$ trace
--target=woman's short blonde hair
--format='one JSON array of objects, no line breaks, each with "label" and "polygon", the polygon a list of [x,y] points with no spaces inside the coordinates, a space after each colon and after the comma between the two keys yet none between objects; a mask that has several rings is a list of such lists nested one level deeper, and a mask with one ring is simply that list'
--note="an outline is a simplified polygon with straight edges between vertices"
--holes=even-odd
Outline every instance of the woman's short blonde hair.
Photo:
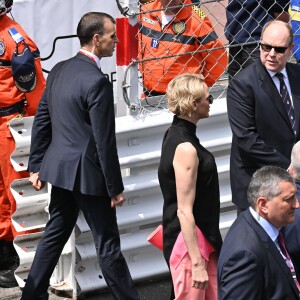
[{"label": "woman's short blonde hair", "polygon": [[168,107],[171,112],[177,115],[186,116],[191,117],[194,108],[193,101],[199,101],[203,99],[205,91],[204,89],[206,85],[204,81],[203,75],[199,74],[183,74],[177,76],[169,82],[166,92],[168,101]]}]

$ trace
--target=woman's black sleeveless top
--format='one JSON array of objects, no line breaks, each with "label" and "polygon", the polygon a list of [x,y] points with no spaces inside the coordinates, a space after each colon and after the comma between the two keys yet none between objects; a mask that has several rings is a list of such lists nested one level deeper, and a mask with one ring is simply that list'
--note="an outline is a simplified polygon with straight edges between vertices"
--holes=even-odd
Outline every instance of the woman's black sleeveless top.
[{"label": "woman's black sleeveless top", "polygon": [[177,216],[177,201],[175,175],[173,166],[173,162],[175,151],[178,145],[185,142],[189,142],[194,146],[197,151],[199,162],[196,185],[196,192],[193,212],[196,224],[208,240],[213,246],[218,254],[219,254],[222,243],[222,240],[219,229],[220,199],[218,175],[215,160],[212,154],[201,145],[196,135],[196,125],[186,120],[174,116],[173,122],[170,128],[166,131],[163,142],[161,157],[158,173],[159,181],[163,196],[164,201],[163,210],[163,223],[164,255],[168,265],[171,253],[177,237],[181,230],[179,220]]}]

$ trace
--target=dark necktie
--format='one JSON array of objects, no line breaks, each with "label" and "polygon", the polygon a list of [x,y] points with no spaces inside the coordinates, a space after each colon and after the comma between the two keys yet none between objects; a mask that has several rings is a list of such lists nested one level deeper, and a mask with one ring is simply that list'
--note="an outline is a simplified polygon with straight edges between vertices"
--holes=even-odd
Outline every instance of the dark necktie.
[{"label": "dark necktie", "polygon": [[295,283],[299,291],[300,291],[300,285],[295,275],[295,270],[292,261],[286,248],[286,247],[285,243],[284,238],[281,231],[280,230],[278,236],[277,240],[282,253],[284,257],[284,259],[287,265],[290,270],[295,281]]},{"label": "dark necktie", "polygon": [[289,93],[286,86],[284,81],[283,74],[281,73],[276,73],[275,77],[276,76],[277,76],[280,82],[280,94],[282,98],[284,104],[286,108],[291,125],[295,135],[297,134],[296,128],[295,125],[295,115],[293,106],[290,98]]}]

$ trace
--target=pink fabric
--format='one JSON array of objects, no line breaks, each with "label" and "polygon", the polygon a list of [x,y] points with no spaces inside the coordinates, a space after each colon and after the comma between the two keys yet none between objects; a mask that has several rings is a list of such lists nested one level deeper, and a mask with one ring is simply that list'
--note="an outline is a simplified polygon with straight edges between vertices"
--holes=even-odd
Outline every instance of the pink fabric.
[{"label": "pink fabric", "polygon": [[171,272],[174,289],[175,295],[175,300],[217,300],[217,257],[216,253],[211,254],[208,261],[205,262],[207,272],[209,277],[208,288],[206,289],[197,289],[192,287],[193,282],[192,275],[192,267],[190,258],[188,252],[182,259],[179,264],[177,268],[171,268]]},{"label": "pink fabric", "polygon": [[[170,263],[170,267],[176,269],[182,260],[188,252],[183,238],[182,231],[178,236],[172,251],[169,263]],[[210,243],[205,237],[198,227],[196,227],[197,236],[199,249],[200,249],[201,256],[207,261],[209,261],[209,258],[211,254],[215,251],[213,247]]]}]

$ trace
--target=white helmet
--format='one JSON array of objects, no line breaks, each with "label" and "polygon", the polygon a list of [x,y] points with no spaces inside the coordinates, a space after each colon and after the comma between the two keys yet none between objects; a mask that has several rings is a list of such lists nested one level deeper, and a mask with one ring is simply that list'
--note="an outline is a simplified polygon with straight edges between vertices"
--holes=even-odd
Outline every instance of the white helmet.
[{"label": "white helmet", "polygon": [[10,12],[12,8],[13,2],[13,0],[0,0],[0,16],[4,15]]}]

